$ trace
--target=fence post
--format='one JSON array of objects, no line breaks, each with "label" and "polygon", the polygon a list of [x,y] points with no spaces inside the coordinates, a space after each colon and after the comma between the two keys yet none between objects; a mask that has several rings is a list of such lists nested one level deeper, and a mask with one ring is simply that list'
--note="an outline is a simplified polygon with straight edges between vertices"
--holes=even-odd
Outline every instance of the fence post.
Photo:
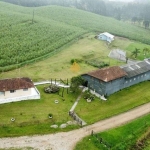
[{"label": "fence post", "polygon": [[94,131],[92,129],[91,133],[92,137],[94,135]]}]

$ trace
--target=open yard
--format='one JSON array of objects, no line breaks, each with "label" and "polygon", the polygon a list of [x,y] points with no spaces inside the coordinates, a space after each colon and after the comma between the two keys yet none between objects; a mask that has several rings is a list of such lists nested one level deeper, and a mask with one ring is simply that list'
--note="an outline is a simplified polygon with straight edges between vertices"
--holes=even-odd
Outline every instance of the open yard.
[{"label": "open yard", "polygon": [[[24,135],[46,133],[56,132],[62,129],[53,129],[49,126],[55,124],[59,125],[67,122],[68,121],[73,120],[69,117],[68,113],[72,106],[77,96],[71,93],[67,94],[67,90],[64,91],[64,97],[61,96],[62,92],[60,90],[59,94],[61,95],[55,94],[47,94],[43,92],[44,90],[44,85],[40,85],[38,88],[41,94],[41,99],[39,100],[24,101],[5,104],[1,104],[0,107],[1,112],[0,115],[0,137],[7,136],[13,136]],[[53,114],[53,118],[51,119],[47,116],[51,113]],[[68,128],[64,130],[69,130],[69,128],[73,128],[76,126],[68,126]],[[59,101],[59,104],[55,103],[55,99]],[[14,122],[11,121],[11,118],[15,118]]]},{"label": "open yard", "polygon": [[91,103],[87,103],[85,99],[83,98],[80,100],[76,108],[75,112],[85,121],[90,124],[91,124],[100,120],[113,116],[122,112],[128,111],[128,110],[143,104],[149,102],[150,102],[150,91],[148,90],[150,86],[150,82],[148,81],[146,82],[140,83],[113,94],[110,96],[109,96],[107,101],[103,101],[98,98],[97,98],[93,101]]}]

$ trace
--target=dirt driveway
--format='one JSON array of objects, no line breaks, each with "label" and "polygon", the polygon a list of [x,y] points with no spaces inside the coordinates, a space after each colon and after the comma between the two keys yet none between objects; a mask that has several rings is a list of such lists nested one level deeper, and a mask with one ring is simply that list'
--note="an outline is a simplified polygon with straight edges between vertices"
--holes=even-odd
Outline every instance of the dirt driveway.
[{"label": "dirt driveway", "polygon": [[10,138],[1,138],[0,141],[0,148],[8,148],[13,147],[18,148],[31,147],[35,149],[42,150],[73,150],[73,149],[77,142],[81,140],[84,137],[92,133],[91,132],[93,129],[95,132],[99,132],[119,126],[128,122],[134,119],[144,115],[150,113],[150,103],[147,104],[143,105],[129,111],[113,117],[103,120],[88,126],[75,130],[68,132],[64,132],[53,134],[46,135],[42,135],[38,136],[38,135],[33,136],[29,136]]}]

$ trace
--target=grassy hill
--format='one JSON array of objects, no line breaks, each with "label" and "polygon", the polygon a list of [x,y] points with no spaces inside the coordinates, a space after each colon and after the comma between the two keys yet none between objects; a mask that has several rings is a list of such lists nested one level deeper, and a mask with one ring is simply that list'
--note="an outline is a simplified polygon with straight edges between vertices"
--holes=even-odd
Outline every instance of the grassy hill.
[{"label": "grassy hill", "polygon": [[[0,71],[5,71],[16,68],[16,66],[20,66],[41,59],[43,59],[59,50],[64,45],[68,43],[82,35],[88,32],[100,32],[107,31],[113,34],[125,37],[146,43],[150,43],[150,31],[133,25],[110,18],[97,15],[87,12],[79,10],[73,8],[69,8],[57,6],[49,6],[33,8],[22,7],[2,2],[0,2],[0,15],[1,19],[0,30],[0,41],[1,45],[0,48]],[[32,24],[33,13],[34,9],[34,19]]]}]

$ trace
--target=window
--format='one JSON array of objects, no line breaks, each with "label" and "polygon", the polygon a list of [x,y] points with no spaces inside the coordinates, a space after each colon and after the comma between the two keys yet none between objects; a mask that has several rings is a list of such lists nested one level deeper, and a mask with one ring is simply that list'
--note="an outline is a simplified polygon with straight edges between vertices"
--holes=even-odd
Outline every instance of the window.
[{"label": "window", "polygon": [[28,91],[28,88],[24,88],[23,91]]},{"label": "window", "polygon": [[0,95],[5,95],[5,92],[0,92]]},{"label": "window", "polygon": [[10,90],[10,94],[11,93],[17,92],[14,90]]},{"label": "window", "polygon": [[136,78],[133,79],[136,80]]}]

